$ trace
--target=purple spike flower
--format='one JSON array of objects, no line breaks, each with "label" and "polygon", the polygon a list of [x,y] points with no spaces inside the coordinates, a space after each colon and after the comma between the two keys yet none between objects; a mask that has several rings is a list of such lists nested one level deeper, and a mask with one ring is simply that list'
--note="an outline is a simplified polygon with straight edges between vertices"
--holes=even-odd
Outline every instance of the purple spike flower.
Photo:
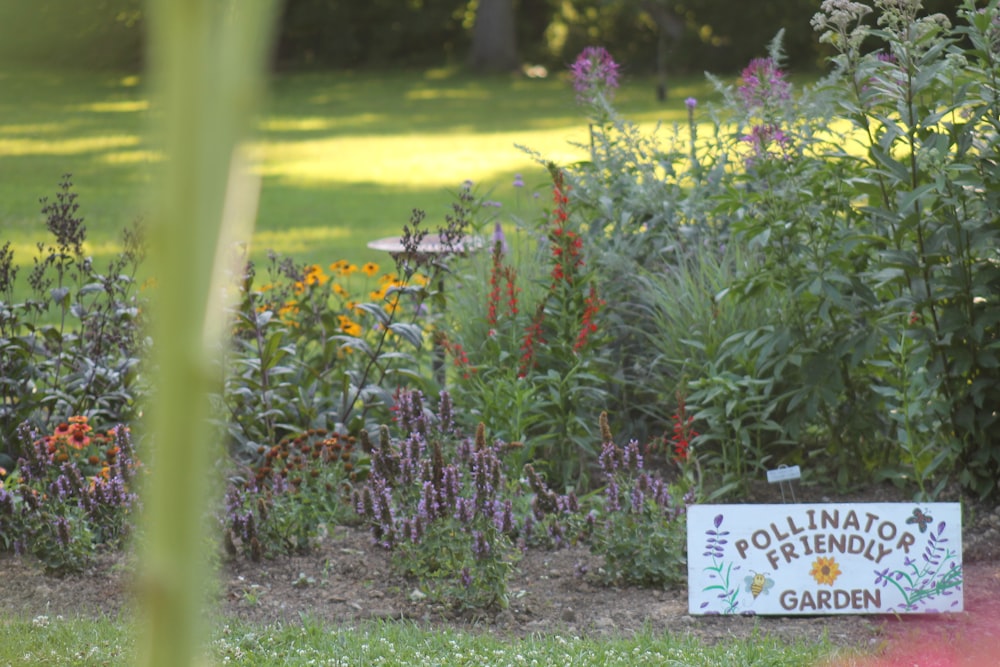
[{"label": "purple spike flower", "polygon": [[507,254],[509,249],[503,229],[500,221],[496,221],[492,238],[492,244],[494,248],[499,248],[500,254]]},{"label": "purple spike flower", "polygon": [[491,551],[491,546],[489,541],[481,531],[473,531],[473,553],[476,560],[485,560],[489,558]]}]

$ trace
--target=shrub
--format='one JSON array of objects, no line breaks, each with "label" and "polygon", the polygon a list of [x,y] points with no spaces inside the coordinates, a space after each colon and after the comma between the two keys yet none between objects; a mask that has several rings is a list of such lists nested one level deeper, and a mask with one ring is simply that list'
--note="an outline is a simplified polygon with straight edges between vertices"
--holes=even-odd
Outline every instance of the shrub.
[{"label": "shrub", "polygon": [[600,252],[593,261],[608,304],[609,354],[623,378],[615,399],[632,431],[650,435],[663,427],[675,394],[684,395],[701,432],[693,447],[726,490],[771,464],[802,461],[843,488],[855,481],[890,478],[925,497],[937,494],[953,470],[965,488],[978,495],[995,494],[1000,452],[995,436],[998,369],[996,171],[997,2],[978,9],[969,1],[958,14],[966,24],[954,29],[941,15],[920,16],[920,2],[878,3],[875,26],[865,19],[867,5],[825,1],[813,24],[835,51],[833,74],[816,86],[794,91],[783,70],[780,32],[766,57],[753,60],[732,87],[717,82],[723,101],[707,137],[698,137],[693,121],[698,102],[689,99],[689,139],[676,126],[667,147],[620,118],[603,95],[590,100],[590,160],[566,170],[571,206],[588,224],[580,228]]},{"label": "shrub", "polygon": [[[541,477],[529,466],[526,471],[527,481],[533,493],[531,522],[526,522],[529,540],[536,531],[541,542],[557,548],[579,540],[586,541],[592,553],[603,557],[602,578],[608,583],[669,587],[681,583],[686,576],[686,507],[695,501],[696,492],[666,482],[660,474],[646,467],[644,449],[634,438],[623,446],[615,444],[606,413],[601,413],[599,421],[602,442],[599,463],[604,484],[600,493],[582,503],[572,494],[561,496],[552,492]],[[683,425],[672,441],[679,452],[686,452],[684,445],[688,436]],[[586,503],[595,506],[584,514]],[[544,532],[538,532],[538,526],[544,526]]]},{"label": "shrub", "polygon": [[135,454],[129,430],[121,425],[103,433],[94,432],[85,416],[75,416],[56,428],[52,435],[40,438],[26,422],[17,430],[21,453],[16,471],[0,484],[0,547],[36,556],[48,571],[59,574],[84,570],[98,545],[119,549],[134,529],[133,515],[139,504],[135,488],[141,464]]},{"label": "shrub", "polygon": [[[225,385],[217,399],[230,437],[232,452],[241,460],[252,460],[260,446],[268,447],[307,428],[356,434],[365,428],[372,430],[387,417],[395,385],[433,386],[431,353],[424,330],[433,328],[435,312],[428,306],[440,298],[437,290],[447,266],[415,251],[427,233],[421,226],[424,214],[416,210],[402,237],[405,251],[396,258],[396,272],[383,272],[365,302],[347,281],[360,269],[344,259],[331,265],[329,274],[319,265],[297,266],[293,261],[272,256],[265,285],[256,286],[256,268],[249,264],[241,285],[240,301],[236,309],[232,349],[223,350]],[[465,222],[460,211],[439,232],[456,253],[462,248]],[[374,282],[379,266],[370,263],[359,270]]]},{"label": "shrub", "polygon": [[234,475],[227,489],[222,523],[224,547],[231,557],[240,553],[254,561],[291,553],[307,552],[324,525],[340,525],[351,523],[353,518],[350,501],[353,481],[365,475],[367,458],[356,451],[355,438],[319,430],[311,430],[295,437],[287,437],[271,448],[261,447],[259,462]]},{"label": "shrub", "polygon": [[554,487],[586,489],[597,452],[591,416],[603,407],[611,391],[611,368],[602,351],[609,335],[604,316],[603,286],[591,264],[597,250],[586,245],[578,229],[579,222],[569,207],[568,187],[562,170],[551,166],[553,207],[537,221],[520,221],[525,238],[518,238],[516,256],[503,236],[495,235],[491,250],[489,275],[485,278],[472,267],[458,267],[463,294],[450,302],[445,345],[457,367],[453,383],[457,414],[472,413],[499,437],[525,445],[510,455],[517,469],[529,461],[545,472]]},{"label": "shrub", "polygon": [[[943,15],[920,16],[920,3],[878,3],[877,28],[866,26],[859,16],[843,17],[827,2],[814,22],[822,38],[837,48],[831,85],[849,93],[835,96],[838,112],[851,121],[864,150],[857,193],[867,198],[864,212],[872,258],[863,280],[878,296],[877,314],[871,318],[885,341],[912,340],[908,374],[875,374],[886,411],[911,415],[909,428],[891,428],[909,452],[944,449],[957,467],[962,485],[979,496],[1000,494],[1000,414],[996,409],[1000,388],[1000,270],[997,265],[998,141],[1000,106],[995,93],[1000,67],[997,53],[1000,19],[996,0],[981,8],[966,0],[957,14],[965,24],[954,28]],[[906,388],[917,370],[916,364],[923,364],[930,380],[916,395]],[[911,456],[910,474],[920,477],[933,470]],[[926,407],[918,412],[894,399],[902,396]],[[875,40],[878,50],[863,53],[858,42]]]},{"label": "shrub", "polygon": [[420,392],[404,391],[397,397],[395,420],[405,437],[393,440],[388,427],[381,427],[379,443],[371,443],[371,472],[364,486],[355,493],[355,509],[370,527],[375,544],[392,551],[394,563],[406,574],[413,577],[435,597],[465,608],[505,607],[507,603],[507,582],[519,552],[514,540],[518,530],[513,514],[513,505],[507,494],[508,481],[501,458],[504,446],[501,442],[487,443],[484,426],[480,424],[473,439],[462,435],[453,422],[450,396],[443,391],[436,415],[426,408]]},{"label": "shrub", "polygon": [[129,422],[135,417],[142,388],[139,370],[145,340],[142,335],[144,302],[139,295],[135,276],[144,256],[142,229],[138,222],[124,231],[123,251],[110,262],[102,274],[84,252],[86,230],[69,174],[65,175],[54,201],[42,199],[47,228],[53,239],[40,244],[27,280],[30,296],[22,302],[16,298],[18,271],[9,242],[0,247],[0,440],[7,444],[7,455],[16,456],[9,446],[15,442],[18,426],[28,420],[38,428],[48,429],[76,414],[106,423]]}]

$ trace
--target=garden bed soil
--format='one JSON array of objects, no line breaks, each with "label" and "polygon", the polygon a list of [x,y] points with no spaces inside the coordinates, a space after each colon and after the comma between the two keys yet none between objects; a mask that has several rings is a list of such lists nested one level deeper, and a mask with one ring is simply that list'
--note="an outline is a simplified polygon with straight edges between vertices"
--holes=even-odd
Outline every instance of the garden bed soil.
[{"label": "garden bed soil", "polygon": [[[459,612],[415,594],[415,584],[393,573],[388,554],[372,545],[368,535],[360,528],[338,527],[322,538],[310,553],[256,563],[241,559],[222,564],[213,598],[224,616],[254,623],[299,623],[304,616],[344,627],[370,620],[406,620],[432,628],[442,627],[514,637],[544,633],[572,636],[622,636],[640,632],[689,634],[710,642],[764,632],[785,641],[812,641],[825,635],[833,644],[885,653],[912,651],[921,659],[906,664],[993,664],[975,661],[974,655],[995,656],[1000,650],[1000,507],[974,506],[965,524],[964,541],[965,612],[930,616],[694,617],[687,613],[687,591],[604,585],[599,578],[600,560],[581,546],[552,551],[532,549],[522,558],[510,583],[510,603],[506,609],[488,613]],[[113,614],[126,611],[131,599],[133,569],[122,554],[105,554],[83,573],[62,577],[47,576],[31,559],[4,556],[0,561],[4,592],[0,599],[0,618],[18,615],[23,617]],[[927,644],[954,657],[928,663]],[[830,498],[799,492],[799,502],[828,502]],[[904,664],[885,656],[867,665]],[[873,500],[868,496],[841,500]]]}]

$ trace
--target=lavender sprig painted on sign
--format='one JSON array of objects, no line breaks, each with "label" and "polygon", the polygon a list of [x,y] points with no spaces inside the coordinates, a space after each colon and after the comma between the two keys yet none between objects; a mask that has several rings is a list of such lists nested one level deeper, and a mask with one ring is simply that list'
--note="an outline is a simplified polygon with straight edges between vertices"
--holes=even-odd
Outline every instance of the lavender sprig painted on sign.
[{"label": "lavender sprig painted on sign", "polygon": [[[714,529],[706,530],[706,543],[704,557],[712,557],[712,565],[705,568],[709,573],[709,578],[717,582],[703,588],[703,592],[712,591],[720,591],[716,596],[724,608],[720,611],[706,610],[706,613],[734,614],[739,606],[737,598],[740,587],[731,585],[731,575],[740,568],[724,560],[728,539],[729,531],[720,529],[725,517],[721,513],[713,519]],[[704,610],[709,606],[710,602],[705,600],[699,607]]]},{"label": "lavender sprig painted on sign", "polygon": [[[946,526],[946,521],[942,521],[930,532],[927,544],[918,559],[905,558],[904,569],[875,571],[876,578],[874,585],[883,587],[892,586],[898,590],[904,600],[898,610],[912,611],[929,602],[939,595],[949,596],[961,589],[963,582],[963,570],[957,559],[958,553],[945,544],[950,540],[942,535]],[[958,604],[957,598],[952,606]]]}]

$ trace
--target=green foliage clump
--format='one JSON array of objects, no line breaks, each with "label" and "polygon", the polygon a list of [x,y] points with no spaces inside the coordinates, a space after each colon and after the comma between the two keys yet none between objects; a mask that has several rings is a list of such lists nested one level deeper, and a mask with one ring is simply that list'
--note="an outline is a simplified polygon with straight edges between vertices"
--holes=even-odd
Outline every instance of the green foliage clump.
[{"label": "green foliage clump", "polygon": [[781,33],[772,44],[769,56],[751,61],[733,86],[716,82],[724,104],[712,112],[708,135],[695,124],[698,100],[688,100],[688,131],[675,127],[667,145],[620,118],[604,98],[591,102],[591,159],[567,169],[567,181],[588,242],[599,248],[598,279],[605,288],[611,344],[605,350],[622,376],[614,397],[631,431],[652,434],[665,429],[673,395],[684,395],[701,433],[692,443],[692,456],[722,479],[715,493],[733,492],[768,466],[799,462],[843,487],[888,478],[923,497],[937,496],[952,479],[977,496],[996,495],[1000,457],[996,413],[1000,342],[1000,275],[997,270],[996,163],[997,4],[961,6],[957,28],[941,15],[921,16],[919,2],[879,3],[874,26],[867,18],[871,8],[855,2],[847,13],[826,2],[812,23],[835,52],[831,76],[797,93],[782,68]]},{"label": "green foliage clump", "polygon": [[31,554],[40,561],[47,571],[57,574],[82,571],[87,567],[97,547],[120,549],[134,530],[134,514],[139,505],[136,488],[142,464],[136,456],[129,431],[125,426],[118,426],[105,433],[95,433],[85,417],[80,416],[60,425],[51,436],[41,437],[26,423],[19,428],[17,436],[21,452],[16,470],[0,483],[0,550]]},{"label": "green foliage clump", "polygon": [[685,507],[695,501],[694,491],[683,493],[678,486],[668,484],[660,475],[646,469],[643,453],[637,441],[633,439],[623,446],[616,445],[611,437],[606,414],[601,414],[604,437],[599,462],[604,475],[604,510],[601,524],[595,527],[590,537],[591,551],[604,557],[605,577],[613,582],[620,581],[635,585],[669,587],[681,584],[687,576]]},{"label": "green foliage clump", "polygon": [[646,458],[655,447],[642,448],[634,438],[622,447],[614,442],[606,413],[601,413],[599,421],[602,443],[598,462],[602,472],[603,490],[580,500],[572,493],[561,496],[553,493],[530,465],[526,467],[526,480],[532,493],[531,514],[526,520],[526,537],[534,543],[557,548],[576,542],[585,542],[592,553],[603,557],[601,576],[605,582],[668,588],[682,583],[686,576],[686,507],[697,499],[695,489],[684,490],[684,482],[671,484],[659,473],[646,465]]},{"label": "green foliage clump", "polygon": [[[448,267],[417,250],[429,232],[421,226],[425,214],[416,210],[401,238],[404,251],[396,254],[396,272],[383,272],[372,262],[360,268],[343,259],[332,264],[329,273],[317,265],[300,266],[272,254],[267,283],[258,286],[255,266],[248,265],[241,282],[230,349],[223,350],[224,387],[214,398],[234,456],[243,460],[253,458],[260,445],[268,447],[307,428],[357,434],[363,429],[374,430],[388,415],[394,386],[407,383],[425,388],[434,386],[431,355],[424,335],[440,308],[440,282]],[[438,237],[456,253],[463,247],[466,223],[460,210],[438,232]],[[358,295],[358,288],[368,286],[367,301]]]},{"label": "green foliage clump", "polygon": [[0,439],[8,448],[0,454],[12,457],[18,426],[27,421],[45,430],[72,416],[85,416],[107,423],[130,423],[138,414],[138,397],[143,390],[140,369],[145,343],[143,335],[143,299],[140,295],[135,275],[145,255],[141,226],[136,224],[124,231],[124,248],[102,272],[85,253],[86,228],[69,174],[64,176],[54,201],[41,199],[51,241],[39,243],[27,280],[31,296],[22,302],[14,298],[19,269],[9,242],[0,247]]},{"label": "green foliage clump", "polygon": [[[531,462],[560,490],[589,488],[590,465],[599,454],[593,417],[606,405],[612,370],[602,350],[611,332],[604,326],[604,287],[593,264],[601,249],[587,246],[579,230],[581,220],[569,207],[569,191],[563,170],[551,165],[553,207],[536,218],[518,221],[529,240],[516,249],[509,247],[499,222],[493,235],[488,276],[475,261],[457,265],[454,271],[462,285],[461,293],[449,297],[443,343],[456,368],[451,387],[461,411],[476,415],[499,437],[524,444],[511,455],[515,467]],[[483,206],[472,207],[473,214],[482,210]]]},{"label": "green foliage clump", "polygon": [[285,554],[306,553],[325,526],[350,524],[354,518],[350,508],[350,494],[354,481],[366,475],[367,456],[355,450],[355,438],[316,429],[294,437],[287,437],[269,448],[261,446],[257,462],[236,472],[229,481],[221,519],[224,550],[231,557],[241,554],[255,562]]},{"label": "green foliage clump", "polygon": [[463,435],[454,423],[448,393],[442,393],[437,415],[426,408],[419,392],[404,392],[397,398],[396,421],[406,435],[400,440],[391,439],[387,426],[380,429],[379,443],[372,445],[370,473],[363,486],[355,493],[354,503],[358,513],[370,527],[376,544],[392,551],[394,561],[407,575],[415,577],[437,599],[443,599],[463,608],[507,607],[507,582],[520,553],[515,542],[518,530],[502,457],[504,446],[501,442],[487,443],[484,426],[480,424],[473,439]]}]

